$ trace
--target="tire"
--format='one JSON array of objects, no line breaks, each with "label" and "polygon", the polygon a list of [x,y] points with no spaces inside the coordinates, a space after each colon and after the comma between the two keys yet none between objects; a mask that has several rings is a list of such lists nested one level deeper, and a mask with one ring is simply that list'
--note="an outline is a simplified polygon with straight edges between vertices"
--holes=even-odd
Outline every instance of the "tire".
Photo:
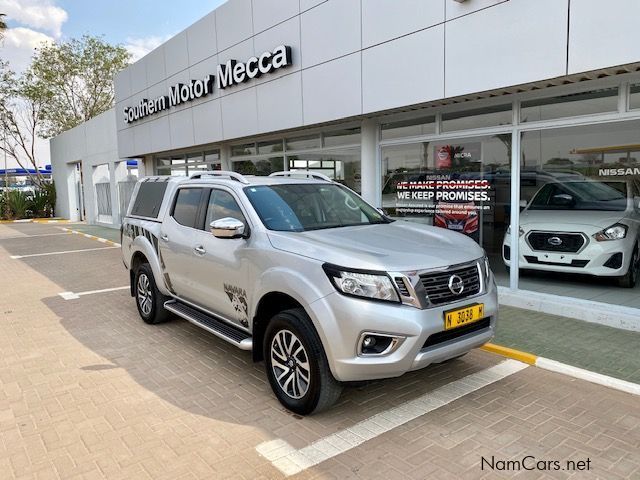
[{"label": "tire", "polygon": [[[267,376],[273,391],[280,403],[292,412],[302,415],[317,413],[328,408],[336,402],[342,390],[342,386],[334,378],[329,368],[325,352],[309,317],[303,309],[297,308],[278,313],[270,320],[265,333],[263,349]],[[305,383],[305,373],[308,380]]]},{"label": "tire", "polygon": [[134,278],[134,296],[139,314],[145,323],[150,324],[158,324],[168,320],[168,311],[164,309],[164,302],[168,300],[167,296],[162,295],[157,288],[151,267],[148,263],[143,263],[137,268]]},{"label": "tire", "polygon": [[634,288],[637,282],[638,272],[639,268],[638,263],[638,250],[634,250],[628,269],[625,275],[618,277],[617,282],[619,287],[626,288]]}]

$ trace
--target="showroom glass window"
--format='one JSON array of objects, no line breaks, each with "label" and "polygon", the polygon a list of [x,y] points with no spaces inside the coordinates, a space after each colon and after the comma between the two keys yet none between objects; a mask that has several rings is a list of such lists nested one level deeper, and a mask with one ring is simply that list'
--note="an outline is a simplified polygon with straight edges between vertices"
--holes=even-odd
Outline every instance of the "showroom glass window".
[{"label": "showroom glass window", "polygon": [[[520,165],[521,206],[519,252],[520,288],[524,289],[570,296],[626,306],[640,307],[640,285],[632,286],[637,276],[637,254],[640,219],[640,121],[623,122],[523,132]],[[508,237],[503,248],[508,250],[510,246]]]},{"label": "showroom glass window", "polygon": [[361,188],[360,163],[361,161],[359,147],[349,148],[334,149],[320,153],[300,153],[287,155],[289,170],[301,170],[314,171],[325,175],[334,180],[347,186],[360,194]]},{"label": "showroom glass window", "polygon": [[441,128],[443,132],[457,131],[469,129],[507,125],[512,123],[512,104],[503,104],[501,105],[489,106],[475,109],[443,113],[442,118]]},{"label": "showroom glass window", "polygon": [[591,114],[615,112],[618,107],[618,88],[614,87],[557,96],[525,101],[521,103],[520,117],[522,122],[540,121],[573,116],[578,116]]},{"label": "showroom glass window", "polygon": [[437,131],[435,127],[436,123],[435,115],[430,115],[428,116],[398,121],[383,123],[381,125],[380,139],[385,140],[408,137],[433,134]]},{"label": "showroom glass window", "polygon": [[467,235],[486,249],[500,285],[508,285],[508,277],[502,262],[501,251],[502,241],[509,222],[510,208],[510,177],[511,133],[490,136],[414,143],[383,147],[381,152],[382,170],[382,206],[391,217],[441,227]]},{"label": "showroom glass window", "polygon": [[630,84],[629,97],[629,108],[633,110],[640,109],[640,84]]},{"label": "showroom glass window", "polygon": [[[360,127],[345,128],[323,131],[321,135],[312,135],[286,140],[287,164],[289,170],[300,170],[313,171],[324,174],[335,181],[343,184],[357,192],[361,193],[361,159],[360,146],[361,136]],[[312,148],[322,144],[321,148]]]},{"label": "showroom glass window", "polygon": [[185,154],[168,156],[160,156],[155,158],[156,171],[156,175],[186,176],[199,171],[216,170],[221,170],[221,163],[219,150],[198,151]]}]

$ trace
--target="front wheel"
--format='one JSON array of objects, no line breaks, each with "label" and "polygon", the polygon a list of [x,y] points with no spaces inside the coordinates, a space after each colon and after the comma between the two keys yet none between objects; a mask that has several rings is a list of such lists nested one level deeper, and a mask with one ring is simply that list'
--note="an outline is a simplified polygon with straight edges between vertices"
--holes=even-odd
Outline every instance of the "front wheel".
[{"label": "front wheel", "polygon": [[637,282],[639,266],[638,263],[638,252],[636,249],[633,253],[627,272],[624,276],[618,277],[618,286],[625,288],[634,288]]},{"label": "front wheel", "polygon": [[273,391],[280,402],[289,410],[302,415],[316,413],[329,407],[339,398],[342,388],[330,371],[324,350],[307,314],[303,309],[292,309],[276,314],[269,323],[265,332],[264,353],[267,375]]},{"label": "front wheel", "polygon": [[168,317],[168,313],[164,308],[164,303],[168,298],[161,294],[157,288],[151,267],[148,263],[144,263],[137,268],[134,279],[134,292],[137,308],[140,315],[144,322],[150,324],[157,324],[166,321]]}]

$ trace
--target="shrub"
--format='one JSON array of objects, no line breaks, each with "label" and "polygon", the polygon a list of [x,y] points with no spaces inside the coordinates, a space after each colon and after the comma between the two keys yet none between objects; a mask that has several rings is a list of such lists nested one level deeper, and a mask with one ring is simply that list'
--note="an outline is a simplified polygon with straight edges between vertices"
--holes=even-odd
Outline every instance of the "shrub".
[{"label": "shrub", "polygon": [[36,189],[33,194],[29,197],[28,202],[28,209],[34,217],[49,217],[49,196],[47,192],[43,189]]},{"label": "shrub", "polygon": [[10,190],[7,195],[6,200],[10,218],[21,219],[26,218],[29,208],[30,204],[29,196],[25,192],[17,190]]},{"label": "shrub", "polygon": [[3,191],[0,194],[0,218],[4,220],[4,219],[8,219],[10,215],[9,215],[7,202],[6,199],[6,193],[7,192]]},{"label": "shrub", "polygon": [[53,217],[55,208],[56,200],[56,191],[54,183],[44,183],[41,188],[45,193],[47,197],[47,209],[45,212],[45,216],[49,217]]}]

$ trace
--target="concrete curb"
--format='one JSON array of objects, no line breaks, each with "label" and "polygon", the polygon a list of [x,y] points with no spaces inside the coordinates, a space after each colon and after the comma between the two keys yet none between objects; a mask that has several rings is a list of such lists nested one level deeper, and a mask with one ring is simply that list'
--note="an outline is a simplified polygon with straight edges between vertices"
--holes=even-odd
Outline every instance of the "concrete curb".
[{"label": "concrete curb", "polygon": [[543,369],[570,376],[579,379],[635,395],[640,396],[640,384],[637,384],[580,368],[569,365],[529,353],[490,343],[481,347],[482,350],[526,363],[537,367]]},{"label": "concrete curb", "polygon": [[120,243],[114,242],[110,240],[99,237],[92,235],[79,231],[67,228],[59,227],[64,231],[69,233],[83,236],[86,238],[92,239],[105,244],[116,247],[120,247],[121,245]]},{"label": "concrete curb", "polygon": [[603,303],[596,301],[565,297],[551,294],[528,291],[515,291],[498,286],[499,304],[553,315],[561,316],[621,329],[640,332],[640,318],[637,308]]}]

